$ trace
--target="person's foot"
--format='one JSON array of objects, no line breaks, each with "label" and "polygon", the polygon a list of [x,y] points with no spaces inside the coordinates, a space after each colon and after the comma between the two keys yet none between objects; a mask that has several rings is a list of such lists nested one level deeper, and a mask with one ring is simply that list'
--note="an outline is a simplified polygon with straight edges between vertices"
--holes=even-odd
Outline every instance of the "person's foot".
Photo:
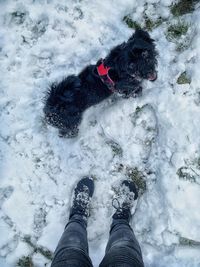
[{"label": "person's foot", "polygon": [[90,177],[84,177],[78,182],[75,189],[74,188],[74,193],[73,202],[70,213],[70,217],[76,214],[82,215],[85,219],[86,218],[89,216],[89,210],[90,200],[93,195],[94,189],[94,183],[92,178]]},{"label": "person's foot", "polygon": [[133,181],[128,180],[124,180],[120,185],[120,186],[117,193],[116,198],[114,198],[112,204],[116,211],[113,216],[113,219],[125,219],[129,221],[131,216],[131,210],[135,203],[134,204],[135,201],[138,197],[138,192],[135,185]]}]

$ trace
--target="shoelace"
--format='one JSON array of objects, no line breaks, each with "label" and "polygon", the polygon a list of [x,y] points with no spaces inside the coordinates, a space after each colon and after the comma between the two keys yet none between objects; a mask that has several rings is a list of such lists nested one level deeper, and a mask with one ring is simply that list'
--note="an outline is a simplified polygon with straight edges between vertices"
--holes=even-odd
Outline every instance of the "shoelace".
[{"label": "shoelace", "polygon": [[117,210],[115,211],[121,212],[125,209],[129,209],[130,208],[128,204],[127,203],[125,204],[124,202],[123,207],[121,206],[119,200],[116,198],[115,197],[112,201],[112,206]]},{"label": "shoelace", "polygon": [[119,200],[116,198],[115,197],[112,201],[112,205],[116,210],[118,212],[122,212],[125,210],[123,209],[128,209],[129,208],[127,204],[126,206],[124,203],[123,207],[121,206]]},{"label": "shoelace", "polygon": [[[118,209],[122,210],[122,207],[120,207],[120,204],[118,199],[116,198],[115,197],[112,201],[112,205],[117,211]],[[116,204],[114,203],[116,200]]]}]

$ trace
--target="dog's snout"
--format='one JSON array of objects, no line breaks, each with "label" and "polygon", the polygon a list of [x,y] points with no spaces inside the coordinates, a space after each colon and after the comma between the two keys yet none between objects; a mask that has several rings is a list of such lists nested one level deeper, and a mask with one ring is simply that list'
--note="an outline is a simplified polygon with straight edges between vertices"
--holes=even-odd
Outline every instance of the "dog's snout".
[{"label": "dog's snout", "polygon": [[157,72],[155,72],[148,75],[148,80],[153,82],[154,81],[157,79]]}]

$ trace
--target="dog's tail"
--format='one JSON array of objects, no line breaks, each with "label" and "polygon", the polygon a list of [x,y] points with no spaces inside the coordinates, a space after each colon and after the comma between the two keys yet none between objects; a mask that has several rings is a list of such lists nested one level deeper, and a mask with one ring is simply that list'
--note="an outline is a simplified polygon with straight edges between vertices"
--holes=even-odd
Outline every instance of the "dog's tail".
[{"label": "dog's tail", "polygon": [[80,86],[81,85],[80,80],[77,76],[73,75],[71,75],[64,79],[59,83],[54,83],[51,85],[49,90],[48,90],[44,100],[46,104],[46,105],[54,107],[54,106],[63,101],[65,103],[69,101],[69,103],[72,99],[74,91],[79,90]]},{"label": "dog's tail", "polygon": [[78,90],[80,90],[81,83],[80,79],[76,76],[72,75],[66,78],[59,83],[55,83],[51,85],[44,99],[44,103],[45,105],[43,110],[45,115],[45,121],[49,124],[60,129],[66,129],[72,127],[71,122],[68,122],[67,117],[69,117],[69,112],[68,107],[70,107],[70,103],[73,102],[74,98],[75,95]]}]

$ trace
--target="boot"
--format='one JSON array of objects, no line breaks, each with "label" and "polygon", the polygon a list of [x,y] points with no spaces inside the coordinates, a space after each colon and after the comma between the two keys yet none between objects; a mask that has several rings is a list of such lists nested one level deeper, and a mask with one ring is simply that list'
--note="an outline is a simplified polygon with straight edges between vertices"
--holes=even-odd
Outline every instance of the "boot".
[{"label": "boot", "polygon": [[73,203],[70,212],[70,217],[74,215],[75,214],[81,215],[85,218],[83,219],[87,219],[89,215],[89,208],[91,197],[93,196],[94,188],[94,183],[92,178],[90,177],[84,177],[78,182],[74,191]]},{"label": "boot", "polygon": [[128,180],[124,180],[121,184],[118,191],[116,198],[113,199],[113,203],[112,204],[116,211],[113,216],[113,219],[125,219],[129,221],[131,217],[131,210],[135,203],[135,199],[136,201],[138,197],[138,192],[135,185],[133,181]]}]

